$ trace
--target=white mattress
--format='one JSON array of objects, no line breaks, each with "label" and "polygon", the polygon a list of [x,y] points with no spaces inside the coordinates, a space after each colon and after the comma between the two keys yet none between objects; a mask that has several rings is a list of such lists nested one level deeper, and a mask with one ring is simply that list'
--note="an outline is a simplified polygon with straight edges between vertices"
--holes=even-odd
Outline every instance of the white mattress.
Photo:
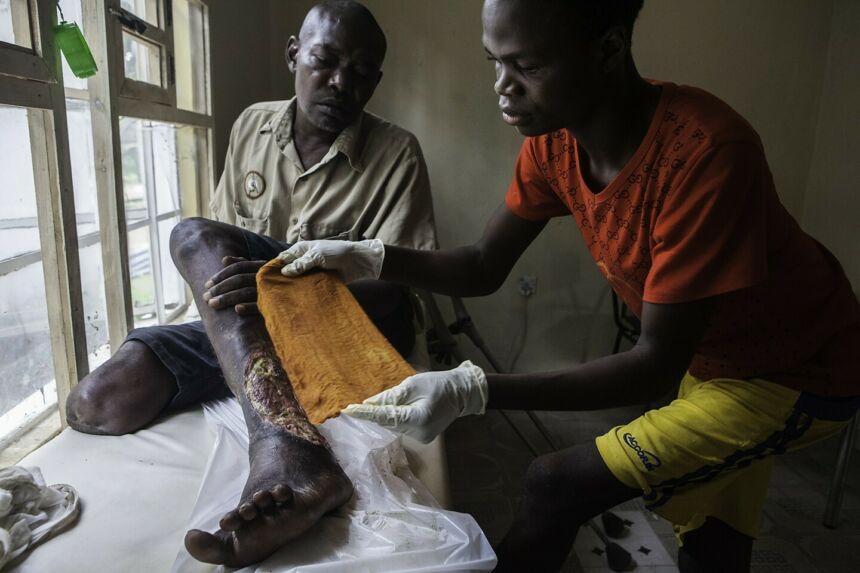
[{"label": "white mattress", "polygon": [[[149,428],[130,435],[117,437],[87,435],[68,429],[19,463],[24,466],[39,466],[47,484],[68,483],[78,490],[82,504],[80,520],[73,528],[38,547],[12,571],[23,572],[150,572],[169,571],[180,550],[215,437],[200,408],[170,416]],[[413,472],[431,491],[443,507],[449,507],[447,470],[442,441],[438,440],[426,446],[405,439],[407,455]]]}]

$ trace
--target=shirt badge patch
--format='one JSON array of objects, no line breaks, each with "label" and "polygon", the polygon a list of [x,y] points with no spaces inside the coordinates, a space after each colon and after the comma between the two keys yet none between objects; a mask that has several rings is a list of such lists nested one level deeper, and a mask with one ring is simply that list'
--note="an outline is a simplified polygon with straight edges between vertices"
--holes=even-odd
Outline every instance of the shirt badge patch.
[{"label": "shirt badge patch", "polygon": [[251,199],[257,199],[263,194],[266,188],[266,183],[262,175],[254,171],[249,171],[244,180],[244,190],[246,195]]}]

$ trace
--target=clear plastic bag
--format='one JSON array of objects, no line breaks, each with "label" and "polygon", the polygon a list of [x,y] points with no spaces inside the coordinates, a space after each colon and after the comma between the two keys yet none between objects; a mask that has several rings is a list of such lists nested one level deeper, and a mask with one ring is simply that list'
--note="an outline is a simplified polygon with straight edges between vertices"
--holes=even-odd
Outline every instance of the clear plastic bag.
[{"label": "clear plastic bag", "polygon": [[[412,474],[398,436],[372,423],[341,416],[319,426],[356,490],[352,500],[335,512],[326,516],[304,535],[286,545],[262,563],[242,569],[241,573],[264,572],[280,573],[369,572],[395,572],[410,573],[491,571],[496,565],[495,555],[482,531],[471,516],[441,509],[424,485]],[[234,398],[205,405],[207,419],[216,430],[216,439],[188,527],[216,531],[221,516],[236,506],[248,474],[247,447],[247,429],[239,406]],[[217,569],[194,560],[183,548],[174,563],[172,573],[193,573]]]}]

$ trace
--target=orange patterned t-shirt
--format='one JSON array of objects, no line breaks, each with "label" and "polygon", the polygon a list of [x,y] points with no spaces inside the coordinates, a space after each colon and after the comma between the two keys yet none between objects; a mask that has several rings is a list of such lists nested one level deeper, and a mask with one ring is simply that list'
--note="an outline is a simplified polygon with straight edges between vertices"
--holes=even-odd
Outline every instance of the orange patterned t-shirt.
[{"label": "orange patterned t-shirt", "polygon": [[698,379],[758,377],[821,395],[860,396],[860,306],[839,263],[822,245],[803,232],[778,199],[759,136],[741,116],[713,95],[697,88],[657,82],[663,93],[644,141],[618,176],[604,190],[590,190],[579,169],[579,147],[567,129],[524,140],[505,202],[511,211],[524,219],[541,220],[572,214],[597,265],[617,293],[636,315],[641,316],[642,303],[678,303],[716,296],[716,307],[689,370]]}]

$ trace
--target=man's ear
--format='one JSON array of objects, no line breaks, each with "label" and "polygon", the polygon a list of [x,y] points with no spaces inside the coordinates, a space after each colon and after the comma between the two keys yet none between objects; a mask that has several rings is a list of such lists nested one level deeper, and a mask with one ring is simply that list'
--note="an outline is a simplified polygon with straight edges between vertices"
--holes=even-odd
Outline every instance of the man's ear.
[{"label": "man's ear", "polygon": [[626,29],[621,24],[610,28],[602,35],[598,42],[601,64],[603,72],[610,72],[620,67],[625,62],[629,48],[630,43]]},{"label": "man's ear", "polygon": [[285,50],[285,58],[289,69],[291,73],[295,73],[297,64],[297,59],[299,48],[300,47],[298,38],[295,36],[290,36]]}]

